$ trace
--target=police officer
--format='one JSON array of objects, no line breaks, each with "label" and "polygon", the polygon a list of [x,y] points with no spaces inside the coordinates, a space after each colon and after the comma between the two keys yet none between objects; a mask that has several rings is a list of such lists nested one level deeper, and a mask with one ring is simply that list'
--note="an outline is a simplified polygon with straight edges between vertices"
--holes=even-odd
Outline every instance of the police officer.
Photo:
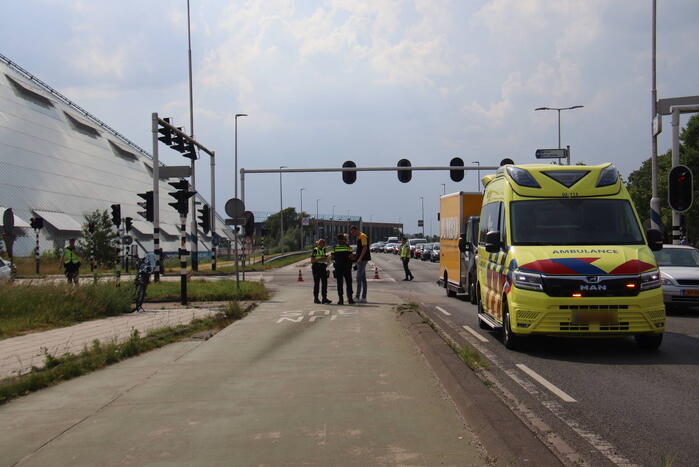
[{"label": "police officer", "polygon": [[[325,247],[326,243],[324,239],[319,239],[316,243],[311,255],[312,271],[314,283],[313,293],[314,295],[314,303],[319,304],[321,303],[326,304],[333,303],[327,299],[327,267],[328,255],[326,254]],[[319,299],[319,289],[322,282],[322,302]]]},{"label": "police officer", "polygon": [[367,289],[366,269],[367,264],[371,257],[368,238],[366,234],[358,230],[356,226],[352,225],[350,229],[351,234],[357,238],[357,246],[355,271],[357,271],[356,278],[356,295],[355,300],[359,303],[366,303]]},{"label": "police officer", "polygon": [[78,284],[78,279],[81,262],[81,257],[77,252],[75,244],[75,238],[69,238],[69,245],[64,250],[60,260],[64,267],[64,272],[69,284],[71,283]]},{"label": "police officer", "polygon": [[339,243],[333,248],[332,257],[334,261],[335,276],[337,281],[338,296],[339,296],[338,304],[343,306],[343,282],[345,282],[348,299],[348,304],[354,304],[352,284],[352,249],[347,243],[347,237],[343,234],[339,234],[337,238]]},{"label": "police officer", "polygon": [[405,277],[404,281],[413,281],[414,277],[409,268],[408,265],[410,258],[410,248],[405,237],[402,238],[400,252],[400,256],[403,263],[404,273],[405,271]]}]

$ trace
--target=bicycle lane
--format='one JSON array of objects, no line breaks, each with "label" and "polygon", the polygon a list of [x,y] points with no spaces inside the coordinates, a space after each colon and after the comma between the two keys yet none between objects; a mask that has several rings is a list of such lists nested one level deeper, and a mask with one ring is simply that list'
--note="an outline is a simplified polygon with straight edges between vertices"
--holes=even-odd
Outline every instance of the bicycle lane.
[{"label": "bicycle lane", "polygon": [[[25,445],[33,435],[33,447],[16,454],[23,465],[69,464],[73,465],[175,463],[187,465],[319,464],[327,465],[421,464],[472,465],[486,463],[476,438],[464,424],[393,311],[396,296],[375,292],[371,304],[351,307],[332,305],[323,307],[309,304],[307,287],[284,286],[270,301],[259,305],[249,316],[225,329],[208,341],[192,346],[192,342],[171,345],[161,351],[182,354],[175,358],[159,358],[155,355],[135,358],[80,379],[80,390],[73,396],[69,387],[72,382],[31,395],[0,408],[0,450]],[[74,424],[56,417],[57,411],[80,405],[80,398],[95,388],[94,398],[106,379],[117,377],[129,379],[133,368],[133,382],[122,381],[120,390],[106,391],[102,405],[96,404]],[[37,444],[31,428],[19,423],[30,412],[30,425],[48,422],[63,429]]]}]

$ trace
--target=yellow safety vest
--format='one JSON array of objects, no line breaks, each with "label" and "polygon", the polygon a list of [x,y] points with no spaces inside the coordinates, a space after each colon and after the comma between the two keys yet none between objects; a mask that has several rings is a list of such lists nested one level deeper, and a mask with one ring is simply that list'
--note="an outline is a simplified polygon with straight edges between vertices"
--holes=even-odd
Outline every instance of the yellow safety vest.
[{"label": "yellow safety vest", "polygon": [[66,248],[64,251],[64,264],[75,263],[79,263],[80,259],[74,251],[75,250],[69,249],[71,248]]},{"label": "yellow safety vest", "polygon": [[317,259],[319,263],[325,263],[326,261],[327,260],[323,257],[327,254],[326,253],[324,248],[322,249],[318,247],[313,248],[312,257],[313,258]]},{"label": "yellow safety vest", "polygon": [[400,254],[401,258],[410,258],[410,248],[407,243],[405,245],[401,247],[401,252]]}]

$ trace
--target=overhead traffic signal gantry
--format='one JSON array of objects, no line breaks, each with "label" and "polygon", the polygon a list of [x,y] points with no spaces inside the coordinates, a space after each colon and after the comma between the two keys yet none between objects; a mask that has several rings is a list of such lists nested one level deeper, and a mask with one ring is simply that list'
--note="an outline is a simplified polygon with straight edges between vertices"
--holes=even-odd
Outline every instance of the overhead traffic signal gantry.
[{"label": "overhead traffic signal gantry", "polygon": [[195,195],[195,191],[190,191],[189,186],[189,182],[185,179],[181,179],[175,182],[169,182],[170,185],[178,191],[169,192],[169,195],[177,201],[168,204],[177,210],[181,216],[186,216],[189,211],[188,206],[188,199]]},{"label": "overhead traffic signal gantry", "polygon": [[208,234],[211,229],[211,211],[209,205],[204,204],[199,210],[199,218],[200,222],[198,224],[201,228],[204,234]]},{"label": "overhead traffic signal gantry", "polygon": [[136,203],[145,210],[141,211],[137,213],[148,221],[152,222],[154,219],[154,191],[148,191],[144,193],[138,193],[138,196],[142,198],[144,201]]},{"label": "overhead traffic signal gantry", "polygon": [[120,204],[112,204],[111,207],[111,215],[112,223],[118,228],[121,224],[121,208]]},{"label": "overhead traffic signal gantry", "polygon": [[668,177],[668,203],[671,208],[678,212],[685,212],[691,208],[693,201],[693,176],[691,171],[686,165],[677,165],[670,170]]}]

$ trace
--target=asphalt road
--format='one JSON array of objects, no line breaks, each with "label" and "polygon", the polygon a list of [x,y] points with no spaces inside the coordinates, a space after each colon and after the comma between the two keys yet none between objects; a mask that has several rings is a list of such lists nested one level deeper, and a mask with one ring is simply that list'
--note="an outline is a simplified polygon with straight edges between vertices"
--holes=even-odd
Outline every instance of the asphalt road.
[{"label": "asphalt road", "polygon": [[443,288],[437,287],[438,264],[411,259],[410,267],[416,279],[411,282],[402,282],[403,270],[398,255],[372,254],[373,261],[381,270],[382,278],[389,277],[397,281],[380,284],[403,298],[417,303],[457,342],[467,341],[483,352],[489,360],[491,373],[528,409],[547,424],[592,465],[669,465],[678,466],[699,464],[699,317],[699,311],[669,316],[662,346],[658,352],[639,351],[633,338],[585,339],[538,337],[530,340],[523,351],[513,352],[504,348],[497,333],[479,329],[475,307],[462,298],[447,298]]}]

